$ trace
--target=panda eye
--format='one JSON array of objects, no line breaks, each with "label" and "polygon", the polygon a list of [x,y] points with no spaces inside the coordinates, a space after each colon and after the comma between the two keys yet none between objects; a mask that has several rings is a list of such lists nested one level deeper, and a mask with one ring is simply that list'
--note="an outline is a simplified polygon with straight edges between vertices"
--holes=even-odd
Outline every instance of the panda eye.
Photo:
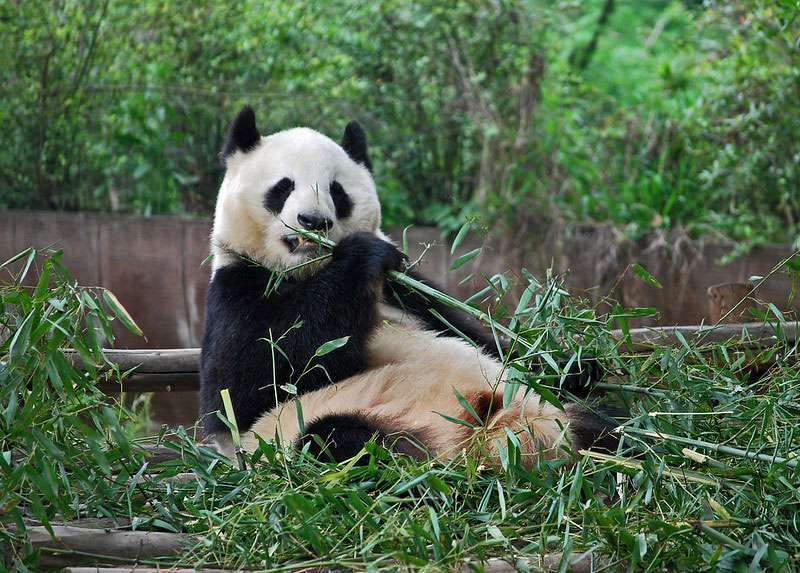
[{"label": "panda eye", "polygon": [[280,180],[268,190],[264,198],[263,203],[266,209],[276,214],[279,214],[283,208],[286,200],[293,190],[295,186],[293,181],[287,177]]},{"label": "panda eye", "polygon": [[335,207],[337,218],[342,219],[347,217],[352,213],[353,207],[353,203],[350,197],[339,182],[335,180],[331,182],[329,190]]}]

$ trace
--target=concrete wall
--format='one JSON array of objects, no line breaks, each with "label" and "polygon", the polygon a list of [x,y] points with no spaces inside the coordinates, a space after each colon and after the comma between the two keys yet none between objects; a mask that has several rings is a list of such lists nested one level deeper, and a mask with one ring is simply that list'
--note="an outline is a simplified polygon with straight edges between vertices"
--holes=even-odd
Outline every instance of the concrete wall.
[{"label": "concrete wall", "polygon": [[122,328],[115,328],[118,348],[161,348],[198,346],[201,342],[204,298],[210,269],[199,266],[206,256],[210,225],[209,221],[169,217],[140,217],[81,213],[21,212],[0,212],[0,259],[5,260],[28,247],[60,249],[64,251],[62,262],[81,286],[104,286],[111,290],[130,313],[145,333],[146,341]]},{"label": "concrete wall", "polygon": [[[791,251],[783,246],[761,246],[726,267],[716,263],[732,246],[683,240],[669,245],[654,242],[635,244],[620,239],[608,227],[586,226],[569,231],[539,233],[548,238],[535,248],[525,247],[529,235],[514,241],[510,232],[500,239],[469,237],[453,256],[435,229],[421,228],[409,229],[407,238],[413,260],[427,250],[419,269],[459,298],[465,298],[487,284],[481,277],[501,272],[518,277],[523,266],[542,279],[550,266],[558,273],[570,269],[565,283],[571,294],[588,298],[601,310],[609,309],[608,296],[629,307],[657,307],[661,313],[660,320],[646,319],[635,325],[699,324],[708,316],[707,286],[723,282],[743,281],[753,275],[765,275]],[[112,290],[146,334],[144,340],[118,328],[117,348],[163,348],[200,346],[202,334],[204,300],[210,267],[200,265],[207,256],[211,220],[161,216],[143,217],[84,213],[20,212],[0,212],[0,262],[29,247],[64,249],[63,261],[79,284],[103,286]],[[755,295],[786,310],[792,280],[782,273],[772,279]],[[455,272],[445,272],[457,256],[483,245],[483,254]],[[629,267],[634,261],[642,265],[662,283],[663,290],[643,283]],[[403,231],[389,233],[400,244]],[[459,282],[471,273],[475,277],[461,286]],[[513,294],[506,303],[514,304]]]}]

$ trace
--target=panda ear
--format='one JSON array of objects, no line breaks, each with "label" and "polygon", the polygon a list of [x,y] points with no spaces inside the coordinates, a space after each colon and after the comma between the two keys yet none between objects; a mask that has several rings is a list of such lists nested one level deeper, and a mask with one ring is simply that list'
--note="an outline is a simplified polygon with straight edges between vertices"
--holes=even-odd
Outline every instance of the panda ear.
[{"label": "panda ear", "polygon": [[357,163],[364,165],[372,173],[372,166],[367,151],[367,142],[365,133],[360,125],[357,121],[352,121],[347,124],[345,129],[341,144],[342,147],[350,158]]},{"label": "panda ear", "polygon": [[251,106],[246,105],[238,114],[228,129],[223,147],[219,156],[224,166],[228,158],[237,151],[247,152],[252,150],[257,146],[260,141],[261,135],[256,127],[255,118],[255,112]]}]

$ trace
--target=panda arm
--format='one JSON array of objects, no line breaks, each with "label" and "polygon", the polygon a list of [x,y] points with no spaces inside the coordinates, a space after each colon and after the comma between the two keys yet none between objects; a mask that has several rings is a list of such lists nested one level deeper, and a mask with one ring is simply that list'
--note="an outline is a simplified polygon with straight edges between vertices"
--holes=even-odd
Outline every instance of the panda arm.
[{"label": "panda arm", "polygon": [[[448,324],[459,331],[490,355],[498,359],[502,359],[504,348],[498,348],[498,343],[490,331],[473,318],[462,311],[444,304],[435,299],[387,279],[383,286],[384,302],[411,314],[423,322],[426,327],[432,330],[440,331],[442,336],[461,337]],[[412,278],[437,290],[442,291],[435,283],[413,270],[409,270],[405,273]],[[446,322],[441,321],[432,310],[442,317]]]},{"label": "panda arm", "polygon": [[[294,368],[302,368],[313,359],[314,370],[308,370],[298,384],[300,392],[321,387],[330,381],[334,382],[351,375],[363,369],[367,362],[367,341],[379,322],[378,303],[385,271],[391,268],[402,268],[404,255],[392,245],[369,234],[357,234],[344,238],[334,250],[332,261],[307,279],[294,282],[286,292],[280,292],[273,302],[281,319],[279,330],[288,334],[277,344],[285,354],[292,357]],[[322,356],[314,356],[322,344],[345,337],[349,338],[342,347]],[[299,322],[303,323],[298,328],[291,328]],[[303,379],[310,374],[311,380]]]},{"label": "panda arm", "polygon": [[[410,314],[421,320],[426,327],[440,332],[442,336],[459,337],[461,336],[430,311],[434,310],[450,325],[465,335],[488,354],[502,361],[508,352],[507,342],[502,338],[496,340],[489,329],[484,327],[472,317],[456,309],[390,280],[385,280],[383,289],[385,302]],[[553,381],[560,385],[559,389],[580,397],[586,397],[594,383],[602,379],[606,373],[597,358],[585,354],[580,362],[567,359],[556,360],[562,370],[569,365],[565,378]],[[532,372],[538,372],[553,375],[559,372],[552,372],[548,364],[542,360],[532,359],[530,364]],[[435,289],[442,291],[434,282],[413,271],[406,271],[409,276]]]}]

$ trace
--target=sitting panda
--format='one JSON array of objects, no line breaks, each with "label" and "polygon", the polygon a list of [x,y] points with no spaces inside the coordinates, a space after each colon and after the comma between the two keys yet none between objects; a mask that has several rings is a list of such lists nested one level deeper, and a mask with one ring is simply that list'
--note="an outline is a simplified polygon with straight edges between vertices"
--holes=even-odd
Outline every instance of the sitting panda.
[{"label": "sitting panda", "polygon": [[[220,391],[228,388],[244,449],[252,451],[258,446],[256,435],[320,452],[323,443],[328,456],[339,461],[355,456],[370,439],[413,457],[440,456],[450,460],[465,448],[495,465],[499,463],[498,443],[506,443],[506,429],[518,437],[524,463],[530,467],[540,455],[555,457],[564,444],[576,450],[600,443],[612,449],[616,444],[607,421],[575,403],[567,403],[562,411],[533,393],[520,390],[507,408],[502,407],[505,384],[502,355],[495,338],[468,315],[387,280],[387,270],[405,270],[406,256],[382,234],[380,208],[363,129],[354,121],[347,125],[340,145],[310,128],[296,128],[263,137],[257,130],[254,111],[250,106],[243,108],[228,130],[221,157],[226,169],[217,200],[212,236],[213,267],[206,303],[205,326],[200,363],[202,423],[207,440],[231,458],[235,454],[230,432],[216,412],[224,412]],[[297,233],[297,229],[321,233],[337,244],[330,253]],[[319,351],[330,340],[345,344],[331,351]],[[412,270],[410,276],[432,285]]]}]

